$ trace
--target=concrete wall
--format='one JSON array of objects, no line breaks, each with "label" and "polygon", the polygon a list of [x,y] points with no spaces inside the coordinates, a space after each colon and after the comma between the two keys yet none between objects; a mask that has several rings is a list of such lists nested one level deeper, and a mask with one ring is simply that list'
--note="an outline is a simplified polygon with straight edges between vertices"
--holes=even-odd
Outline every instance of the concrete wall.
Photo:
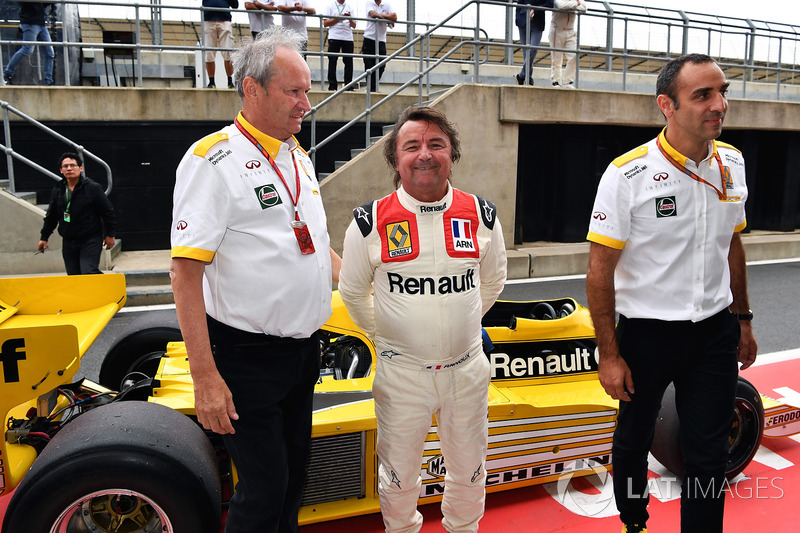
[{"label": "concrete wall", "polygon": [[[11,106],[40,121],[181,121],[185,120],[206,121],[232,121],[241,108],[241,102],[236,91],[224,89],[156,88],[58,87],[42,87],[0,86],[0,100],[7,101]],[[336,101],[323,107],[315,118],[320,121],[349,121],[364,110],[365,93],[350,92],[341,95]],[[416,97],[409,95],[401,95],[380,106],[372,113],[371,120],[378,122],[393,122],[404,108],[418,101]],[[309,94],[310,105],[317,105],[333,93],[312,90]],[[372,95],[372,103],[380,102],[382,96]],[[12,113],[11,120],[19,120]]]},{"label": "concrete wall", "polygon": [[48,241],[49,248],[46,253],[35,255],[45,212],[41,209],[2,190],[0,194],[0,225],[3,229],[0,239],[0,275],[44,273],[65,273],[61,252],[61,238],[56,231]]}]

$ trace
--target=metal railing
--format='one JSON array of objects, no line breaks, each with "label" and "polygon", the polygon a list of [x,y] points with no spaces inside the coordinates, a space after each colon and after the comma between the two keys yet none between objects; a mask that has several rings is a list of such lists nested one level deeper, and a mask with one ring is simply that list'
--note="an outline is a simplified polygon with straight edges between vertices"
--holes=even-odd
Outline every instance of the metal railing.
[{"label": "metal railing", "polygon": [[[702,51],[742,70],[747,81],[766,79],[778,86],[785,83],[800,83],[797,65],[800,53],[800,27],[784,23],[757,21],[666,9],[657,9],[628,4],[611,3],[604,0],[589,0],[589,12],[578,16],[580,28],[578,52],[590,68],[619,71],[624,75],[635,71],[643,57],[651,59],[666,58],[690,51]],[[110,50],[128,49],[135,57],[134,68],[136,84],[142,86],[142,52],[208,51],[216,49],[205,45],[198,11],[231,11],[235,17],[246,17],[246,9],[224,10],[191,5],[163,5],[157,0],[152,3],[99,2],[87,0],[61,0],[59,4],[63,13],[69,5],[74,8],[104,6],[114,9],[116,19],[128,23],[136,42],[128,44],[83,41],[73,43],[64,31],[62,40],[51,44],[56,47]],[[471,60],[478,63],[478,49],[486,50],[485,57],[481,56],[481,65],[491,62],[488,51],[493,48],[505,48],[504,59],[495,62],[508,65],[515,63],[515,52],[523,47],[514,44],[513,10],[519,5],[507,0],[472,0],[461,6],[445,19],[450,21],[457,15],[475,23],[452,25],[415,20],[397,20],[396,27],[406,26],[405,41],[410,42],[416,36],[426,34],[435,26],[437,35],[468,35],[472,47]],[[165,44],[161,12],[167,10],[181,13],[182,44]],[[316,42],[310,44],[309,55],[327,57],[325,50],[324,14],[298,15],[308,17],[308,28],[316,31]],[[423,57],[431,51],[421,46],[404,48],[405,58]],[[92,27],[108,21],[95,18],[83,18],[86,33],[92,33]],[[492,37],[489,28],[504,20],[504,38]],[[4,39],[0,44],[43,46],[47,44]],[[63,54],[65,71],[69,71],[69,54]],[[364,17],[348,17],[360,23],[369,20]],[[544,45],[535,49],[549,51],[552,47]],[[452,58],[448,62],[461,62],[465,60]],[[152,44],[142,42],[147,35]],[[323,67],[320,63],[320,76],[324,77]],[[237,24],[240,31],[247,25]]]},{"label": "metal railing", "polygon": [[74,142],[10,105],[8,102],[0,100],[0,106],[3,112],[3,127],[5,143],[0,145],[6,156],[9,185],[8,188],[11,193],[16,193],[14,165],[15,160],[21,161],[46,176],[57,181],[61,181],[62,177],[15,151],[12,146],[10,122],[10,113],[14,114],[53,137],[70,146],[85,160],[87,156],[99,164],[106,170],[107,182],[105,192],[107,196],[111,191],[113,182],[111,169],[107,163],[80,145]]}]

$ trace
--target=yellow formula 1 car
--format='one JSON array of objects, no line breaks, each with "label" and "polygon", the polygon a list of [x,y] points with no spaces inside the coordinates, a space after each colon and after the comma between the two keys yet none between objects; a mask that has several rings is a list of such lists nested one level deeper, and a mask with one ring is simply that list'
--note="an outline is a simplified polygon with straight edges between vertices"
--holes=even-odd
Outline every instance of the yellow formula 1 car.
[{"label": "yellow formula 1 car", "polygon": [[[128,325],[105,356],[97,385],[84,380],[72,384],[81,356],[125,300],[124,279],[117,275],[0,280],[0,346],[2,350],[2,407],[6,422],[5,440],[0,445],[0,493],[14,492],[3,526],[3,533],[33,531],[218,532],[220,511],[236,484],[236,472],[219,437],[203,430],[194,421],[193,389],[184,347],[180,337],[174,311],[148,312]],[[535,302],[498,301],[484,319],[486,352],[493,370],[489,401],[489,452],[487,458],[487,490],[493,492],[595,473],[610,468],[612,435],[616,424],[617,402],[606,395],[597,380],[597,355],[588,311],[570,298]],[[320,380],[316,386],[311,455],[300,522],[311,523],[379,511],[377,492],[376,428],[371,390],[375,355],[374,344],[354,325],[335,292],[333,315],[322,329]],[[750,384],[741,379],[731,434],[729,475],[736,475],[750,462],[763,436],[786,436],[800,431],[800,409],[772,402],[765,417],[761,398]],[[421,504],[441,500],[446,463],[441,454],[434,419],[420,467],[422,479]],[[680,469],[680,451],[672,437],[678,432],[667,401],[653,454],[670,469]]]}]

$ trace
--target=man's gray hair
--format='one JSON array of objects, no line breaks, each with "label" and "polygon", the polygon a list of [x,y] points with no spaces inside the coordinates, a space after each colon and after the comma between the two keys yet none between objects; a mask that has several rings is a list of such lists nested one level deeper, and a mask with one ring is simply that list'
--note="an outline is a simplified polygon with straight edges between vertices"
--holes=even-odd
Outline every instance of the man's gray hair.
[{"label": "man's gray hair", "polygon": [[301,52],[306,40],[299,32],[278,25],[274,25],[264,30],[257,35],[254,41],[250,42],[234,53],[232,57],[234,82],[240,98],[244,98],[243,81],[248,76],[254,78],[262,87],[266,87],[273,75],[272,66],[277,49],[282,47]]}]

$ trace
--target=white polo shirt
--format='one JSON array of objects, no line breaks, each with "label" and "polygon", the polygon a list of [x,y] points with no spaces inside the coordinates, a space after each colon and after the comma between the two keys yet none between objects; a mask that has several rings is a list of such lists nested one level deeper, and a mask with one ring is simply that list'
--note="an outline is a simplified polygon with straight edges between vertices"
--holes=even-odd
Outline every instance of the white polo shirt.
[{"label": "white polo shirt", "polygon": [[390,14],[395,12],[389,3],[384,1],[378,4],[373,1],[366,1],[365,16],[369,18],[366,25],[363,37],[386,43],[386,38],[388,22],[383,19],[377,19],[369,17],[370,11],[374,11],[380,14]]},{"label": "white polo shirt", "polygon": [[[303,36],[306,40],[308,39],[307,28],[307,23],[310,19],[316,22],[319,19],[315,18],[309,19],[305,14],[298,11],[294,14],[282,13],[282,26],[295,30]],[[306,8],[310,7],[311,3],[307,0],[278,0],[276,5],[281,5],[293,7],[298,3],[302,4]]]},{"label": "white polo shirt", "polygon": [[273,12],[259,9],[260,10],[247,10],[248,12],[249,23],[251,32],[259,33],[264,30],[274,25]]},{"label": "white polo shirt", "polygon": [[[328,39],[347,41],[354,41],[353,32],[348,19],[344,19],[337,22],[328,28]],[[329,18],[333,17],[344,16],[349,12],[349,16],[356,16],[356,13],[347,2],[341,3],[334,0],[328,3],[325,13]]]},{"label": "white polo shirt", "polygon": [[264,147],[275,161],[295,197],[296,175],[292,155],[296,159],[301,188],[298,206],[300,219],[306,221],[316,252],[308,255],[302,255],[291,223],[294,219],[294,207],[286,187],[265,157],[233,124],[193,144],[184,156],[177,170],[171,234],[172,256],[206,261],[203,289],[207,314],[219,321],[241,330],[285,337],[304,338],[314,333],[331,315],[331,282],[330,245],[322,199],[311,161],[293,138],[284,143],[267,136],[249,125],[240,112],[238,120]]},{"label": "white polo shirt", "polygon": [[623,251],[615,272],[616,311],[630,318],[651,318],[670,321],[681,320],[701,321],[729,306],[733,299],[730,287],[728,252],[733,233],[746,227],[745,202],[747,195],[744,161],[741,153],[732,146],[719,142],[709,142],[709,156],[697,165],[670,146],[662,131],[659,137],[663,149],[686,168],[718,188],[723,188],[720,167],[714,155],[718,153],[723,166],[729,168],[732,181],[725,186],[726,200],[722,200],[711,186],[695,180],[677,168],[660,152],[655,139],[616,159],[608,167],[599,184],[591,219],[587,239]]}]

